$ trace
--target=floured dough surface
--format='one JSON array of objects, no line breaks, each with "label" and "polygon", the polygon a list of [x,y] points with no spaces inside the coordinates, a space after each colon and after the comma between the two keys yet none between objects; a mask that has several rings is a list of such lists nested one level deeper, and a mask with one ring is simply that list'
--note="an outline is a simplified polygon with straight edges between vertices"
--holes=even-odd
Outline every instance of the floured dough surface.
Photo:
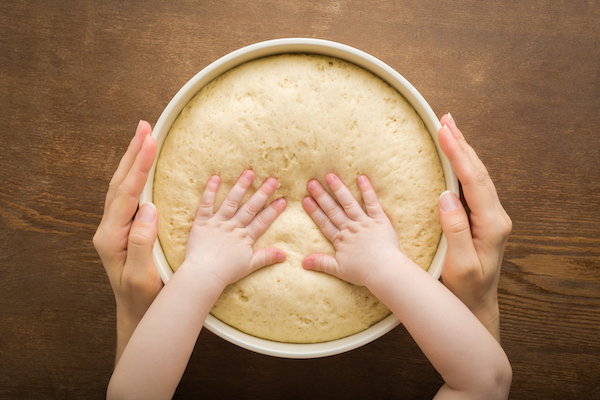
[{"label": "floured dough surface", "polygon": [[402,251],[424,269],[428,269],[441,237],[437,200],[445,186],[443,172],[433,141],[417,113],[399,93],[370,72],[341,60],[322,56],[289,54],[264,58],[246,63],[222,75],[203,88],[184,109],[173,125],[163,145],[158,161],[154,184],[154,201],[159,212],[159,239],[170,266],[175,270],[183,263],[188,235],[205,185],[211,175],[218,174],[222,182],[217,199],[218,207],[244,169],[252,169],[257,175],[246,199],[271,175],[278,180],[279,186],[272,198],[286,197],[286,209],[255,244],[255,249],[275,245],[288,255],[284,263],[266,267],[227,287],[210,312],[222,321],[248,334],[275,341],[301,343],[330,341],[362,331],[389,314],[389,310],[364,287],[358,287],[322,273],[303,270],[300,262],[311,253],[335,254],[333,247],[302,208],[301,201],[308,193],[306,185],[313,178],[323,182],[326,173],[335,172],[348,185],[354,196],[363,203],[355,180],[361,173],[370,178],[382,205],[397,232]]}]

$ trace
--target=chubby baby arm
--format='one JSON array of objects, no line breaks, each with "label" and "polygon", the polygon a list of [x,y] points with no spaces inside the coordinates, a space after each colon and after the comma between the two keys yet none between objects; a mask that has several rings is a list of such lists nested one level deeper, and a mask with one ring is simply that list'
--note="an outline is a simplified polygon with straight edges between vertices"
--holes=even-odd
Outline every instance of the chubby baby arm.
[{"label": "chubby baby arm", "polygon": [[283,261],[286,257],[280,249],[268,248],[253,251],[252,245],[285,208],[285,199],[278,199],[262,210],[267,200],[273,193],[277,185],[276,181],[269,177],[241,208],[240,203],[254,179],[253,171],[245,171],[234,186],[218,210],[214,212],[214,204],[220,181],[218,176],[212,176],[207,184],[189,236],[185,260],[153,302],[133,334],[112,376],[108,390],[107,398],[171,398],[184,372],[203,324],[212,306],[225,287],[263,266]]},{"label": "chubby baby arm", "polygon": [[336,249],[335,257],[318,254],[309,255],[303,262],[304,268],[328,273],[357,285],[364,285],[384,303],[401,321],[427,357],[446,382],[438,393],[437,398],[507,398],[512,376],[512,371],[505,353],[493,337],[461,301],[443,285],[405,256],[399,249],[397,237],[368,179],[364,176],[358,177],[358,185],[364,200],[366,212],[360,205],[340,179],[333,174],[327,174],[326,182],[337,198],[337,203],[317,181],[309,181],[308,188],[312,197],[304,199],[303,204],[307,212]]}]

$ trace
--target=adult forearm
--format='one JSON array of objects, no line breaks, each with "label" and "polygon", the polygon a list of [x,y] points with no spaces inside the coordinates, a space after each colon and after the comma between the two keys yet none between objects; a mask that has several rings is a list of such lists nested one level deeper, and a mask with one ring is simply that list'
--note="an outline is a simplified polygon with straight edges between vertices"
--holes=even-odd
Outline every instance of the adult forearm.
[{"label": "adult forearm", "polygon": [[191,269],[184,263],[159,294],[138,325],[118,362],[108,387],[107,398],[171,398],[182,376],[203,324],[212,306],[225,286],[223,283],[211,276]]},{"label": "adult forearm", "polygon": [[141,317],[136,318],[129,315],[117,305],[116,317],[117,321],[116,323],[117,339],[116,349],[115,366],[118,364],[124,350],[141,319]]}]

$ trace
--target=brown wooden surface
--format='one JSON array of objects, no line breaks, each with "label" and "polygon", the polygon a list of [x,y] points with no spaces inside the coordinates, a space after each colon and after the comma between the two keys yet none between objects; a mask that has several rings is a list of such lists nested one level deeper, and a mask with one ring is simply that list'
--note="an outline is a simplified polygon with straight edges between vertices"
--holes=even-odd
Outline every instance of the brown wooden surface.
[{"label": "brown wooden surface", "polygon": [[[329,39],[359,48],[383,60],[407,78],[430,103],[438,117],[449,110],[488,167],[515,228],[507,247],[500,286],[502,341],[514,369],[511,399],[600,399],[600,3],[592,1],[469,1],[459,2],[415,1],[174,1],[154,2],[90,1],[4,1],[0,3],[0,399],[103,398],[113,364],[115,344],[115,309],[112,291],[90,240],[101,217],[106,186],[141,117],[154,124],[170,99],[185,82],[211,62],[237,48],[263,40],[296,36]],[[440,378],[401,326],[373,343],[344,355],[314,360],[286,360],[253,354],[204,331],[175,398],[431,398],[441,384]]]}]

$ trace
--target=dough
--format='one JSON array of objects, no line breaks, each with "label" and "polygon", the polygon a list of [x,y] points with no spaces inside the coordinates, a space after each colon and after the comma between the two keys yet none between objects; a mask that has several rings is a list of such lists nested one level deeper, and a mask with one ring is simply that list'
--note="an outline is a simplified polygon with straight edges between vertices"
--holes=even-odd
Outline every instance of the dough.
[{"label": "dough", "polygon": [[362,331],[387,316],[391,312],[364,287],[358,287],[325,274],[304,270],[300,262],[311,253],[335,254],[333,247],[302,208],[301,201],[308,193],[306,185],[313,177],[323,183],[325,174],[333,171],[348,185],[354,196],[363,203],[355,179],[362,173],[370,178],[382,205],[396,229],[402,251],[424,269],[428,269],[441,237],[437,200],[445,187],[443,171],[433,141],[417,113],[399,93],[373,74],[351,63],[325,56],[290,54],[258,59],[234,68],[208,84],[189,102],[173,125],[163,145],[156,169],[153,198],[159,213],[159,240],[171,268],[175,271],[184,260],[187,239],[205,184],[211,175],[218,174],[222,181],[217,200],[218,207],[244,169],[252,169],[256,174],[255,182],[247,194],[246,200],[270,175],[278,180],[279,187],[270,200],[286,197],[288,207],[255,243],[255,248],[276,246],[288,255],[284,263],[266,267],[227,287],[210,312],[222,321],[248,334],[275,341],[298,343],[310,343],[334,340]]}]

